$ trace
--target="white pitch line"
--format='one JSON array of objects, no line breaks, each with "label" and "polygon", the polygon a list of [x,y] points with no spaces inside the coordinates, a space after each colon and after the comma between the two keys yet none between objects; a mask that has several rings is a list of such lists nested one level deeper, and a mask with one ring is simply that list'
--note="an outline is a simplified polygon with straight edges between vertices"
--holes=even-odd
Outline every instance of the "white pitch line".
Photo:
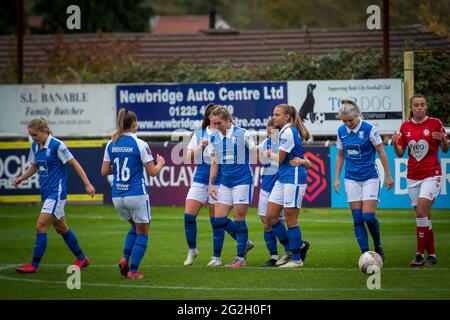
[{"label": "white pitch line", "polygon": [[[285,292],[310,292],[319,291],[323,292],[330,291],[368,291],[368,288],[242,288],[230,287],[226,288],[220,287],[200,287],[178,286],[148,285],[115,284],[105,283],[96,283],[82,282],[81,286],[106,287],[134,288],[145,289],[155,289],[178,290],[190,290],[213,291],[267,291],[274,292],[272,291]],[[0,280],[34,283],[63,284],[67,283],[63,281],[56,281],[33,279],[22,279],[0,275]],[[394,288],[384,289],[378,290],[384,292],[388,291],[403,292],[418,292],[424,289]],[[434,291],[438,292],[445,291],[445,292],[450,291],[450,289],[440,289],[432,288],[425,291]],[[17,266],[19,265],[8,265],[0,268],[0,271]],[[46,266],[52,266],[51,264]]]},{"label": "white pitch line", "polygon": [[[354,272],[359,270],[358,267],[352,268],[345,268],[323,267],[324,268],[316,267],[305,267],[288,269],[280,268],[274,268],[251,266],[247,266],[240,270],[265,270],[270,271],[279,270],[283,272],[286,271],[349,271]],[[229,270],[223,267],[209,267],[205,265],[194,265],[190,266],[176,265],[142,265],[141,263],[141,267],[150,268],[168,268],[183,269],[187,270],[192,269],[206,269],[211,270],[218,269]],[[405,267],[393,267],[391,268],[382,268],[382,271],[408,271],[419,272],[442,271],[448,271],[450,268],[440,267],[421,268]],[[111,265],[105,264],[91,264],[88,268],[117,268],[116,264]],[[40,267],[59,268],[64,268],[70,265],[68,264],[41,264]],[[13,264],[0,264],[0,271],[7,269],[10,267],[18,266],[20,265]]]}]

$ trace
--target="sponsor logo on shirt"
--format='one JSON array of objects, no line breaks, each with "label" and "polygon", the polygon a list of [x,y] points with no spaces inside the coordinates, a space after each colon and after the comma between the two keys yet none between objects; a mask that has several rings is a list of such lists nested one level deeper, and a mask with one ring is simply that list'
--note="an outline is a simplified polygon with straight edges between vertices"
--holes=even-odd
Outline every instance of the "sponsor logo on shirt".
[{"label": "sponsor logo on shirt", "polygon": [[350,145],[346,145],[345,147],[346,153],[348,158],[355,159],[361,159],[361,156],[360,145],[356,144],[352,144]]},{"label": "sponsor logo on shirt", "polygon": [[152,156],[152,154],[151,150],[147,145],[146,150],[146,151],[149,156]]},{"label": "sponsor logo on shirt", "polygon": [[122,184],[116,183],[116,188],[117,190],[128,191],[129,189],[129,185],[127,184]]},{"label": "sponsor logo on shirt", "polygon": [[411,140],[408,145],[411,151],[411,155],[418,161],[422,160],[425,157],[429,150],[429,145],[427,141],[423,139],[418,140],[420,141]]}]

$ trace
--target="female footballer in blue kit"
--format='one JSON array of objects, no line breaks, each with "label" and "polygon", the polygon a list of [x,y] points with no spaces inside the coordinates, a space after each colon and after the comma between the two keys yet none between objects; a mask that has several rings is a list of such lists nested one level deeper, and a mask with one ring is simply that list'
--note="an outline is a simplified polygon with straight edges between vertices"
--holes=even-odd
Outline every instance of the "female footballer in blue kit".
[{"label": "female footballer in blue kit", "polygon": [[[187,256],[184,262],[185,267],[193,264],[194,259],[199,255],[196,245],[197,231],[196,219],[202,207],[208,202],[210,218],[212,226],[214,221],[214,210],[215,200],[209,195],[208,188],[210,172],[211,156],[212,147],[210,140],[215,130],[211,125],[210,117],[212,110],[218,106],[212,103],[206,107],[201,129],[195,131],[187,148],[187,157],[190,161],[194,160],[197,165],[193,181],[186,198],[184,219],[185,233],[189,249]],[[236,231],[234,221],[228,218],[225,224],[225,230],[236,240]],[[220,166],[214,184],[216,190],[221,181]],[[249,251],[254,245],[250,242],[246,245]]]},{"label": "female footballer in blue kit", "polygon": [[369,251],[368,236],[365,223],[374,241],[375,250],[384,260],[385,256],[380,237],[380,228],[375,213],[379,197],[380,179],[375,160],[376,153],[378,152],[385,174],[385,184],[388,190],[394,185],[381,137],[377,129],[371,124],[363,120],[359,107],[352,99],[342,99],[339,115],[344,124],[339,127],[337,133],[337,152],[334,186],[335,192],[340,193],[340,175],[345,159],[345,174],[344,183],[348,201],[352,212],[356,238],[362,253]]},{"label": "female footballer in blue kit", "polygon": [[84,183],[86,192],[92,197],[95,195],[95,189],[90,182],[83,169],[68,149],[63,142],[53,137],[49,128],[47,122],[44,118],[38,118],[31,120],[28,124],[28,132],[33,141],[29,156],[30,167],[20,176],[13,181],[15,187],[38,171],[41,191],[41,198],[43,205],[36,227],[37,233],[32,262],[16,269],[20,273],[34,273],[38,271],[39,265],[47,246],[47,231],[49,226],[53,225],[55,229],[63,238],[65,242],[72,252],[76,257],[74,264],[81,269],[89,265],[89,260],[82,251],[76,236],[68,226],[65,217],[65,211],[64,209],[67,197],[67,173],[65,164],[69,163]]},{"label": "female footballer in blue kit", "polygon": [[133,279],[145,277],[137,270],[144,255],[147,247],[149,229],[151,217],[151,207],[143,176],[144,169],[151,176],[156,176],[164,165],[166,160],[157,154],[157,164],[152,163],[154,159],[148,144],[135,136],[138,127],[137,118],[135,113],[122,108],[118,113],[117,130],[113,135],[106,147],[101,172],[103,176],[113,174],[112,197],[113,203],[123,220],[128,220],[131,226],[125,240],[123,255],[119,263],[119,270],[122,275]]},{"label": "female footballer in blue kit", "polygon": [[[303,266],[303,261],[306,257],[306,253],[310,244],[302,240],[301,230],[298,222],[298,218],[304,194],[306,190],[306,172],[305,165],[309,165],[308,161],[303,159],[302,139],[307,140],[310,138],[309,132],[301,120],[295,107],[285,104],[275,106],[272,118],[275,126],[281,128],[279,135],[279,152],[275,153],[270,151],[267,154],[270,158],[279,163],[279,177],[275,184],[268,200],[267,217],[278,239],[289,249],[282,258],[277,261],[276,265],[283,268],[293,268]],[[287,230],[279,218],[282,210],[284,210]],[[291,161],[297,158],[301,166],[293,166]]]},{"label": "female footballer in blue kit", "polygon": [[[263,266],[267,267],[271,267],[275,266],[278,260],[278,255],[277,240],[275,232],[274,232],[266,215],[267,214],[268,200],[275,184],[279,177],[279,164],[266,156],[268,152],[278,153],[278,138],[279,129],[275,127],[273,119],[270,119],[267,125],[267,132],[268,138],[257,146],[260,162],[264,164],[261,181],[261,186],[259,196],[258,209],[258,213],[264,228],[264,239],[268,250],[271,256],[269,260],[265,262]],[[295,166],[304,164],[306,168],[311,164],[306,158],[305,161],[297,157],[291,160],[290,164]],[[286,252],[289,252],[287,237],[282,244],[284,247]],[[280,216],[280,220],[284,220],[284,212],[281,211]]]},{"label": "female footballer in blue kit", "polygon": [[[237,251],[237,256],[235,261],[225,266],[231,268],[245,267],[245,256],[248,239],[248,231],[245,219],[247,210],[252,201],[253,187],[253,177],[250,165],[251,152],[255,156],[255,145],[253,139],[246,130],[233,125],[231,115],[226,107],[222,106],[218,106],[211,113],[211,122],[217,130],[212,137],[212,145],[214,149],[214,155],[212,159],[210,176],[209,191],[212,197],[216,200],[213,224],[213,239],[214,255],[207,266],[218,266],[223,265],[220,258],[223,246],[225,226],[228,220],[227,216],[230,210],[233,209],[235,227],[236,229]],[[222,174],[220,187],[216,190],[214,184],[218,174],[219,166]]]}]

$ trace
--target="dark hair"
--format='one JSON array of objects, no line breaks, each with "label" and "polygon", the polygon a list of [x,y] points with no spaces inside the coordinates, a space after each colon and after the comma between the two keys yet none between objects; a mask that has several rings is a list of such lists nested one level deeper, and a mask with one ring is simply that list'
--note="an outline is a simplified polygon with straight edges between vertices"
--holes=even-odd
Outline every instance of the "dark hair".
[{"label": "dark hair", "polygon": [[280,104],[275,107],[275,108],[279,108],[283,110],[285,114],[287,114],[289,117],[290,122],[292,122],[294,127],[298,129],[300,133],[300,135],[305,141],[309,140],[311,136],[308,130],[304,124],[296,108],[287,104]]},{"label": "dark hair", "polygon": [[210,116],[212,111],[218,106],[213,103],[210,103],[206,106],[201,128],[203,129],[207,128],[210,124],[210,121],[209,116]]},{"label": "dark hair", "polygon": [[121,108],[118,113],[117,124],[117,128],[116,132],[111,136],[114,144],[123,134],[126,130],[130,129],[133,123],[137,121],[137,117],[135,113],[124,108]]},{"label": "dark hair", "polygon": [[413,95],[410,99],[410,106],[412,106],[412,103],[413,99],[418,98],[423,98],[427,104],[427,100],[425,96],[421,94],[417,94]]}]

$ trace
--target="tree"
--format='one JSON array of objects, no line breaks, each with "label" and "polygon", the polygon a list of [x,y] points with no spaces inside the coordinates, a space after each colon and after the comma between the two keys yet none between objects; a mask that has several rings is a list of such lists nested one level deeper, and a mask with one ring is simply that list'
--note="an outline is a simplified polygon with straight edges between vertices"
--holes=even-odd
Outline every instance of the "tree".
[{"label": "tree", "polygon": [[13,0],[7,0],[5,1],[1,1],[0,4],[0,33],[1,35],[8,34],[15,34],[16,32],[16,8],[15,1]]},{"label": "tree", "polygon": [[[149,19],[153,12],[152,8],[148,6],[143,6],[143,0],[118,0],[114,1],[102,0],[62,0],[58,1],[36,0],[34,7],[34,13],[43,15],[43,27],[37,32],[42,33],[50,33],[61,32],[68,33],[79,32],[88,33],[100,31],[105,32],[148,32],[149,28]],[[81,30],[70,30],[66,28],[66,21],[69,16],[66,11],[70,5],[76,5],[80,7],[81,13]]]}]

